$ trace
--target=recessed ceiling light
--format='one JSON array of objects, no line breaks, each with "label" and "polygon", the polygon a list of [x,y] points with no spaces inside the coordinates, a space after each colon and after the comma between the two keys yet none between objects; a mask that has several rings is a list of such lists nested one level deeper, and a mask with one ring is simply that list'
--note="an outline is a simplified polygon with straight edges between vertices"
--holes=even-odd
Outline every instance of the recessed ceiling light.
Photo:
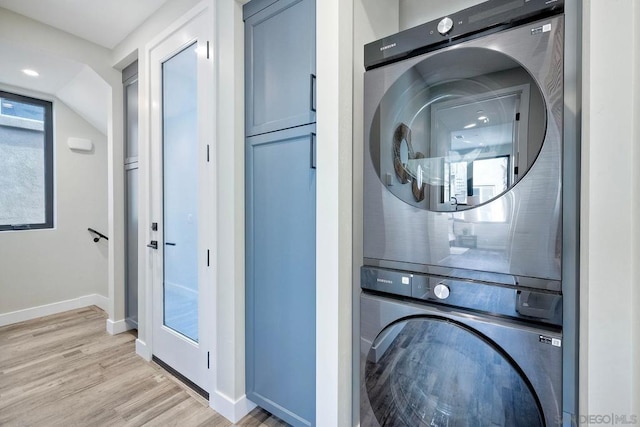
[{"label": "recessed ceiling light", "polygon": [[22,72],[27,75],[31,77],[38,77],[39,75],[40,74],[36,71],[31,69],[23,69]]}]

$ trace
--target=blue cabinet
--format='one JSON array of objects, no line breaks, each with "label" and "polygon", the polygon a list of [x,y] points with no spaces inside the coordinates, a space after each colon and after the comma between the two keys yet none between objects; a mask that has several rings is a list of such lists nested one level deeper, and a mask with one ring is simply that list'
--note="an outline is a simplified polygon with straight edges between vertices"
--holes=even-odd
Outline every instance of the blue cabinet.
[{"label": "blue cabinet", "polygon": [[315,417],[315,237],[316,179],[314,164],[315,124],[247,138],[246,150],[247,179],[246,184],[246,314],[246,370],[247,398],[293,425],[313,425]]},{"label": "blue cabinet", "polygon": [[245,30],[246,106],[246,394],[249,399],[294,426],[315,426],[316,350],[315,320],[316,288],[315,252],[316,238],[315,101],[315,0],[253,0],[244,6]]},{"label": "blue cabinet", "polygon": [[315,0],[253,0],[245,5],[245,58],[246,80],[246,135],[250,136],[307,124],[315,122]]}]

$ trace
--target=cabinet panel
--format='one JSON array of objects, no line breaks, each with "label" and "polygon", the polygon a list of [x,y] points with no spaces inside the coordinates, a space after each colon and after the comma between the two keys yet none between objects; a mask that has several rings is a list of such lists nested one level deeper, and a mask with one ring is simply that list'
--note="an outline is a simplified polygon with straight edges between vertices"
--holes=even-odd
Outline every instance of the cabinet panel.
[{"label": "cabinet panel", "polygon": [[246,293],[247,331],[247,394],[248,398],[293,425],[313,425],[315,418],[315,245],[316,173],[312,165],[315,124],[267,134],[247,139],[247,259]]},{"label": "cabinet panel", "polygon": [[245,19],[246,112],[246,132],[248,136],[294,127],[315,122],[314,101],[315,77],[315,0],[280,0],[270,5]]}]

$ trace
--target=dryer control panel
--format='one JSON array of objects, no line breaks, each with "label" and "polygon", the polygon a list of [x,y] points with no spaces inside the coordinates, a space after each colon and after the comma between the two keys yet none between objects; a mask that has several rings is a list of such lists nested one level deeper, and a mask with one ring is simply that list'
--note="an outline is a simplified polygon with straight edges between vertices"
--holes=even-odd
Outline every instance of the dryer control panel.
[{"label": "dryer control panel", "polygon": [[403,31],[365,45],[364,50],[364,63],[367,70],[393,62],[422,54],[429,51],[482,35],[547,17],[564,13],[564,0],[489,0],[482,3],[449,15]]}]

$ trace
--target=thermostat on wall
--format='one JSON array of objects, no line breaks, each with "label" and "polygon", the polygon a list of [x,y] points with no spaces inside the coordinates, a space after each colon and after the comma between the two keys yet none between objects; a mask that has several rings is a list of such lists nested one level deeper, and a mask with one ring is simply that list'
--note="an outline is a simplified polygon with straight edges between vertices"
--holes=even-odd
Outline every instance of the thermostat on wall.
[{"label": "thermostat on wall", "polygon": [[93,143],[90,139],[73,137],[69,137],[67,141],[68,146],[71,150],[80,151],[92,151],[93,147]]}]

